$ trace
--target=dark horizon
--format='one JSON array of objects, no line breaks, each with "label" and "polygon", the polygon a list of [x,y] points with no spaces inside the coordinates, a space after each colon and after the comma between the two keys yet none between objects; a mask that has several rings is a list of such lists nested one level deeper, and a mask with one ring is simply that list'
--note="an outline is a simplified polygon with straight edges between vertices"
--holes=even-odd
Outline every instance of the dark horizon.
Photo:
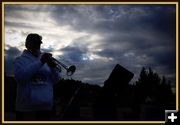
[{"label": "dark horizon", "polygon": [[[123,67],[117,64],[102,87],[85,83],[71,79],[61,79],[54,87],[54,106],[53,115],[51,116],[53,121],[75,121],[83,121],[87,120],[104,121],[139,121],[157,121],[155,120],[161,121],[165,120],[164,116],[165,110],[170,110],[175,109],[176,105],[176,93],[173,93],[168,83],[167,79],[163,79],[159,77],[160,76],[150,69],[142,69],[141,74],[138,81],[136,85],[131,85],[127,83],[133,78],[133,74]],[[10,121],[15,119],[15,112],[16,88],[17,84],[14,78],[12,77],[9,78],[5,76],[5,120]]]}]

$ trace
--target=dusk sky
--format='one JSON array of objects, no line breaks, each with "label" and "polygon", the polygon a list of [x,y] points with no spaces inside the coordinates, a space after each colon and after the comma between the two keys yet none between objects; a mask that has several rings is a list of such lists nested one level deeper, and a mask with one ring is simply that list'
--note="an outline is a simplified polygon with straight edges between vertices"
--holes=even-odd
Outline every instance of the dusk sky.
[{"label": "dusk sky", "polygon": [[[51,52],[55,58],[68,65],[73,64],[77,66],[77,70],[71,78],[92,84],[96,84],[103,85],[103,83],[109,76],[112,70],[116,64],[119,64],[126,68],[130,71],[134,73],[134,77],[131,82],[132,83],[137,80],[142,67],[150,67],[155,71],[162,76],[164,75],[167,79],[175,83],[176,71],[176,5],[170,5],[160,4],[162,5],[144,4],[139,5],[137,4],[103,4],[95,5],[89,4],[67,5],[63,4],[55,5],[51,4],[33,5],[21,5],[15,4],[9,5],[5,4],[4,12],[5,28],[4,32],[5,38],[5,46],[4,44],[5,52],[5,72],[12,75],[14,67],[13,64],[13,60],[25,49],[25,45],[24,45],[27,34],[32,33],[37,33],[43,37],[42,52]],[[63,77],[68,78],[63,71]]]}]

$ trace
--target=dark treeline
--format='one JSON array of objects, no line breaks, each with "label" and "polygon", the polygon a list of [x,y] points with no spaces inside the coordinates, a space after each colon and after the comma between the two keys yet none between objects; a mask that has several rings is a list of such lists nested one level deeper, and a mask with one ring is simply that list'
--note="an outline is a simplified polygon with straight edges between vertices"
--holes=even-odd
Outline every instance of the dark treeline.
[{"label": "dark treeline", "polygon": [[[55,114],[54,116],[56,120],[159,120],[164,120],[165,110],[169,109],[175,109],[176,100],[175,95],[172,90],[171,82],[167,80],[164,76],[162,78],[150,68],[148,69],[142,68],[139,78],[134,84],[129,84],[123,85],[117,81],[116,86],[109,88],[105,86],[107,79],[104,83],[104,86],[100,87],[99,85],[94,85],[80,81],[72,79],[61,79],[58,84],[54,85],[54,99],[55,104],[54,108]],[[14,78],[9,76],[5,75],[5,112],[15,112],[16,84]],[[105,112],[109,109],[112,112]],[[104,109],[98,108],[105,106]],[[121,75],[117,76],[121,78]],[[99,107],[96,105],[99,104]],[[111,119],[106,119],[109,118],[111,117]]]}]

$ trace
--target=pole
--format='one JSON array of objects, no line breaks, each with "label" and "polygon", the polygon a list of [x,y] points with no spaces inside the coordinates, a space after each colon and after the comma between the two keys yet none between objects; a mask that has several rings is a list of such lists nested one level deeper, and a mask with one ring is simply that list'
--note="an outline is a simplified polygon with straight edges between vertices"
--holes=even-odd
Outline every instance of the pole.
[{"label": "pole", "polygon": [[80,85],[80,87],[75,90],[77,91],[75,91],[73,96],[72,96],[70,100],[64,109],[64,110],[61,116],[60,115],[60,119],[64,119],[63,118],[68,109],[71,105],[73,101],[78,93],[81,87]]}]

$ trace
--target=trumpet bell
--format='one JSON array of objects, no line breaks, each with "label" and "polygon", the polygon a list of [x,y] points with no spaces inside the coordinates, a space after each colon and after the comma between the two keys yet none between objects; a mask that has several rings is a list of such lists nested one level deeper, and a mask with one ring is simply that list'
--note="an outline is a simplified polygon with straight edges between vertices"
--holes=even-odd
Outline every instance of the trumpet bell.
[{"label": "trumpet bell", "polygon": [[77,66],[74,65],[70,66],[67,70],[67,75],[70,76],[75,72],[76,68],[76,67]]}]

